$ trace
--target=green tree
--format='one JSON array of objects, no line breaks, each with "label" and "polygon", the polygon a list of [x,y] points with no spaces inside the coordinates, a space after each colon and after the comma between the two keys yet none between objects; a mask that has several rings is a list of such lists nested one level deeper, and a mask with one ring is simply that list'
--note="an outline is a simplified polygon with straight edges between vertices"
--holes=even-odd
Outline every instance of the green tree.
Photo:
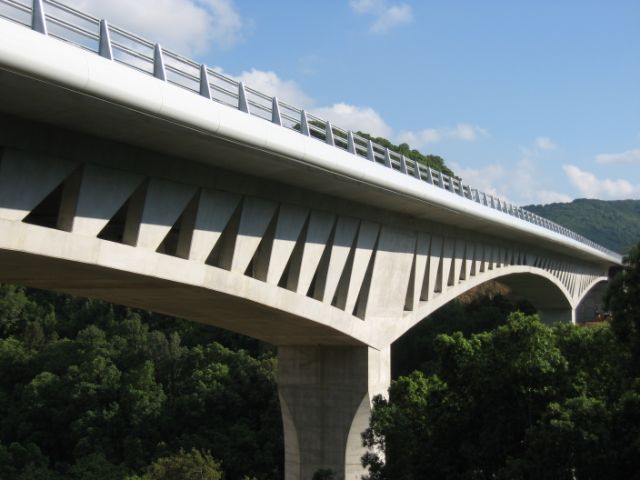
[{"label": "green tree", "polygon": [[182,448],[178,453],[157,459],[149,468],[147,473],[143,478],[149,480],[221,480],[223,477],[219,462],[215,461],[209,452],[193,449],[186,454]]},{"label": "green tree", "polygon": [[611,325],[613,330],[622,342],[629,345],[633,351],[635,365],[634,372],[640,375],[640,243],[632,248],[624,260],[624,266],[611,282],[605,296],[605,305],[612,315]]},{"label": "green tree", "polygon": [[[58,472],[63,478],[90,478],[101,474],[139,480],[153,460],[180,450],[216,451],[222,460],[227,478],[251,477],[257,480],[270,480],[282,477],[282,432],[275,380],[274,350],[252,340],[194,323],[90,300],[17,287],[0,286],[0,316],[4,315],[9,328],[0,333],[0,441],[5,447],[0,449],[0,464],[11,471],[10,475],[0,468],[0,479],[54,478]],[[11,445],[37,448],[45,463],[23,461],[8,450]],[[217,338],[233,347],[246,346],[249,351],[234,351],[216,343]]]},{"label": "green tree", "polygon": [[567,377],[568,365],[556,342],[555,331],[541,323],[537,317],[514,312],[505,324],[492,331],[465,337],[460,333],[439,336],[436,340],[436,365],[434,373],[427,377],[419,371],[392,383],[388,400],[379,397],[375,401],[370,427],[364,437],[367,447],[387,453],[385,458],[373,452],[363,460],[370,469],[372,479],[471,478],[508,478],[513,468],[509,459],[524,457],[527,451],[526,434],[545,414],[550,403],[565,397],[572,389]]},{"label": "green tree", "polygon": [[108,461],[102,453],[94,453],[83,457],[79,458],[73,466],[69,470],[67,474],[69,480],[122,480],[128,475],[129,471],[127,468],[121,465],[115,465]]}]

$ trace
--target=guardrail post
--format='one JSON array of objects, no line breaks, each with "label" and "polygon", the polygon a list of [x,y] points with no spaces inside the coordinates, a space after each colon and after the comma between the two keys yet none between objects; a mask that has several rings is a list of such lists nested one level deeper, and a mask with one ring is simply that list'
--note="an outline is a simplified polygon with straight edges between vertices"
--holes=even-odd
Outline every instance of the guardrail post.
[{"label": "guardrail post", "polygon": [[154,47],[154,76],[162,81],[166,81],[166,73],[162,49],[160,44],[156,43]]},{"label": "guardrail post", "polygon": [[310,132],[306,111],[302,109],[301,114],[301,133],[306,136],[310,136]]},{"label": "guardrail post", "polygon": [[419,180],[421,180],[421,174],[419,166],[419,162],[416,160],[414,160],[414,176]]},{"label": "guardrail post", "polygon": [[427,169],[427,180],[430,184],[434,185],[434,183],[432,171],[431,167],[428,166]]},{"label": "guardrail post", "polygon": [[109,60],[113,60],[113,55],[110,36],[107,20],[103,19],[100,22],[99,52],[99,55]]},{"label": "guardrail post", "polygon": [[407,174],[407,169],[406,160],[404,155],[401,155],[400,162],[400,170],[403,174]]},{"label": "guardrail post", "polygon": [[282,126],[282,119],[280,111],[279,103],[278,98],[274,96],[272,100],[272,123]]},{"label": "guardrail post", "polygon": [[45,16],[42,0],[33,0],[32,9],[32,21],[31,26],[33,30],[45,35],[48,35]]},{"label": "guardrail post", "polygon": [[238,109],[243,112],[250,113],[249,105],[244,84],[243,82],[239,82],[238,87]]},{"label": "guardrail post", "polygon": [[369,139],[367,146],[367,159],[375,163],[376,162],[375,157],[374,149],[373,146],[373,142],[370,140]]},{"label": "guardrail post", "polygon": [[199,91],[200,95],[210,100],[212,99],[211,91],[209,82],[209,78],[206,65],[201,64],[200,69],[200,87]]},{"label": "guardrail post", "polygon": [[327,144],[331,146],[335,146],[335,143],[334,136],[331,123],[328,120],[325,125],[325,140]]},{"label": "guardrail post", "polygon": [[347,135],[347,150],[351,153],[355,155],[356,153],[356,148],[353,133],[352,131],[349,131]]},{"label": "guardrail post", "polygon": [[390,153],[389,149],[385,147],[384,164],[385,166],[389,168],[392,168]]}]

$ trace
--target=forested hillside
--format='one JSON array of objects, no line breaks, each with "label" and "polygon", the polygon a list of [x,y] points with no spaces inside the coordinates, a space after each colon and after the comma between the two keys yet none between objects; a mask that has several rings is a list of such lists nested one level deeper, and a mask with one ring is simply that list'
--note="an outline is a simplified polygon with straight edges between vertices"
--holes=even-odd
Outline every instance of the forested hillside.
[{"label": "forested hillside", "polygon": [[630,200],[608,201],[589,199],[577,199],[569,203],[556,203],[545,205],[531,205],[524,207],[528,210],[566,227],[606,247],[618,252],[625,253],[629,250],[631,246],[640,241],[640,200]]}]

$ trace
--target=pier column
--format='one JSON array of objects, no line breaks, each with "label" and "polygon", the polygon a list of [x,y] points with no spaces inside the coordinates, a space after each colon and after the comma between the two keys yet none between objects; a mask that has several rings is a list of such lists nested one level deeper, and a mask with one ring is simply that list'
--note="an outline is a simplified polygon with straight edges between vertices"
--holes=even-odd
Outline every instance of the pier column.
[{"label": "pier column", "polygon": [[366,450],[362,445],[361,434],[368,426],[372,398],[378,394],[386,394],[390,381],[390,349],[378,350],[368,347],[342,347],[302,346],[298,347],[278,347],[278,387],[284,428],[285,446],[285,480],[311,480],[315,472],[321,469],[331,469],[338,480],[359,480],[366,472],[359,461]]}]

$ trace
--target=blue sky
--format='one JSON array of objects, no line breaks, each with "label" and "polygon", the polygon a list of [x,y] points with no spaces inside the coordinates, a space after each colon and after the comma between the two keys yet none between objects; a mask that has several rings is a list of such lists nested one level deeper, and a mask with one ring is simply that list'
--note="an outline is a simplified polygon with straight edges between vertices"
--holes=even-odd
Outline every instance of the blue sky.
[{"label": "blue sky", "polygon": [[71,4],[111,21],[240,79],[248,85],[305,108],[345,128],[365,130],[397,142],[404,141],[426,153],[439,154],[468,183],[520,204],[566,201],[583,197],[609,199],[640,197],[640,0],[434,1],[352,0],[301,1],[213,0],[68,0]]}]

